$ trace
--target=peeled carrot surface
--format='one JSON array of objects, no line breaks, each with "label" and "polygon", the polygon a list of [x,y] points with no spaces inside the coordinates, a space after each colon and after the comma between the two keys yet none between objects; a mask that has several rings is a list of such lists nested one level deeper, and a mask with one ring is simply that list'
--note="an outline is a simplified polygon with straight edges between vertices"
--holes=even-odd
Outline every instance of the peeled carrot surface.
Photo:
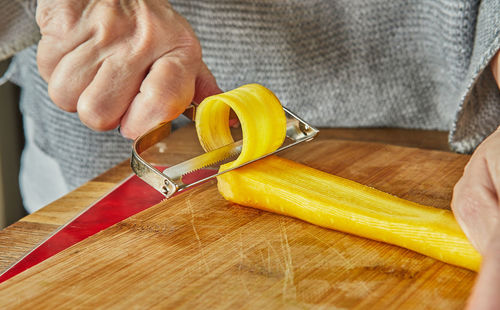
[{"label": "peeled carrot surface", "polygon": [[[478,271],[482,257],[471,245],[457,223],[450,211],[422,205],[399,198],[370,187],[276,156],[270,156],[253,163],[218,176],[218,189],[225,199],[235,203],[290,216],[324,227],[400,246],[451,264]],[[205,150],[209,151],[233,142],[229,129],[229,107],[234,110],[240,120],[243,136],[243,150],[236,160],[221,167],[226,169],[256,158],[275,150],[281,145],[285,137],[286,121],[280,102],[268,89],[257,84],[250,84],[222,94],[209,97],[202,102],[197,110],[196,125],[199,140]]]}]

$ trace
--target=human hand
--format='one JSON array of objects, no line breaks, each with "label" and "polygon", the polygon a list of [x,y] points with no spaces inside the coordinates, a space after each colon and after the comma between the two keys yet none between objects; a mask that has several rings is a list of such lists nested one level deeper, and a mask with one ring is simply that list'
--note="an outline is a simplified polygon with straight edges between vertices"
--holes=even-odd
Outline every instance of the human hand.
[{"label": "human hand", "polygon": [[38,48],[37,62],[41,76],[48,82],[49,95],[56,105],[69,112],[77,112],[82,122],[92,129],[100,131],[110,130],[120,125],[122,135],[129,138],[135,138],[156,124],[177,118],[192,101],[199,102],[205,97],[220,92],[215,79],[202,60],[200,44],[187,21],[173,10],[166,0],[128,0],[124,1],[108,0],[93,1],[87,0],[38,0],[36,19],[42,35]]},{"label": "human hand", "polygon": [[[483,141],[473,154],[465,169],[462,177],[455,186],[453,195],[452,208],[458,222],[473,245],[483,256],[482,266],[472,293],[468,302],[468,309],[500,309],[500,295],[498,291],[500,287],[500,190],[500,127],[484,141]],[[500,66],[498,53],[494,58],[491,64],[491,70],[500,88]]]}]

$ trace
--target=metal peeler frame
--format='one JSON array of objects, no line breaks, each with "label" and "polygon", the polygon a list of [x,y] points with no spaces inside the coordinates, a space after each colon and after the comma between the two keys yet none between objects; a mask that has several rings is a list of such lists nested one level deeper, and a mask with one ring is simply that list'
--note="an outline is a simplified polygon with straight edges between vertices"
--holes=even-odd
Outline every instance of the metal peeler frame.
[{"label": "metal peeler frame", "polygon": [[[166,169],[162,172],[157,169],[151,164],[141,157],[141,154],[149,148],[169,135],[171,130],[171,123],[168,122],[160,124],[135,140],[133,146],[131,161],[131,166],[136,175],[155,189],[160,192],[168,198],[176,193],[195,185],[204,182],[221,174],[227,172],[286,149],[302,142],[309,141],[314,138],[319,131],[307,123],[285,108],[284,109],[287,121],[286,136],[285,142],[278,150],[233,168],[221,171],[213,175],[185,185],[182,179],[182,175],[189,173],[191,168],[195,167],[199,168],[200,163],[209,159],[217,158],[223,155],[232,154],[238,155],[241,151],[241,141],[238,141],[213,151],[201,155]],[[192,103],[183,114],[194,121],[196,106]],[[177,171],[182,173],[172,173],[172,171]]]}]

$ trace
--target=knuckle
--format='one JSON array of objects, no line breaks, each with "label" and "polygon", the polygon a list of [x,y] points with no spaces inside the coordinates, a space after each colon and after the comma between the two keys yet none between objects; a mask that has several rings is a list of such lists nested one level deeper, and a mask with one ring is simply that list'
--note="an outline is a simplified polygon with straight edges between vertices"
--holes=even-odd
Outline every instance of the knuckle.
[{"label": "knuckle", "polygon": [[189,63],[197,63],[202,61],[202,49],[200,44],[198,40],[190,31],[186,33],[179,36],[179,46],[178,50],[181,57],[181,59],[185,59]]},{"label": "knuckle", "polygon": [[140,32],[137,28],[142,24],[147,24],[149,21],[143,21],[135,16],[138,5],[135,1],[111,0],[102,0],[96,3],[96,7],[93,11],[93,20],[92,29],[96,46],[102,47],[117,43],[117,38],[120,38],[118,46],[125,47],[129,55],[133,52],[137,43],[143,40],[143,36],[151,37],[151,40],[158,39],[154,30],[149,34],[145,31]]},{"label": "knuckle", "polygon": [[137,55],[141,57],[145,55],[153,55],[155,49],[155,45],[158,39],[154,27],[146,26],[141,26],[136,35],[133,42],[129,47],[132,55]]},{"label": "knuckle", "polygon": [[94,46],[97,50],[101,50],[103,49],[111,43],[115,38],[115,33],[111,29],[109,21],[104,20],[100,20],[93,25],[93,42]]},{"label": "knuckle", "polygon": [[97,13],[98,17],[96,21],[92,24],[93,38],[97,47],[104,47],[114,43],[116,43],[117,38],[121,38],[122,42],[128,43],[130,41],[124,38],[126,38],[128,34],[127,33],[132,27],[130,23],[133,22],[129,19],[123,18],[111,10],[104,10]]},{"label": "knuckle", "polygon": [[112,117],[100,112],[96,106],[92,102],[92,101],[85,97],[81,97],[78,101],[77,109],[79,117],[82,123],[91,129],[98,131],[106,131],[111,130],[117,127],[119,122]]},{"label": "knuckle", "polygon": [[79,20],[81,10],[78,9],[81,5],[73,5],[70,3],[55,3],[50,5],[40,6],[36,12],[36,20],[42,35],[46,35],[64,38],[71,34]]},{"label": "knuckle", "polygon": [[145,22],[138,25],[137,30],[134,36],[133,43],[130,47],[132,54],[139,55],[151,55],[151,57],[160,57],[166,55],[170,55],[176,57],[185,65],[202,62],[202,49],[199,41],[193,32],[189,28],[181,27],[181,29],[176,29],[174,34],[165,33],[166,40],[158,40],[158,22]]},{"label": "knuckle", "polygon": [[49,96],[56,106],[65,111],[70,112],[76,112],[76,101],[73,97],[68,94],[64,94],[64,85],[57,83],[50,82],[48,85],[48,92]]},{"label": "knuckle", "polygon": [[126,55],[127,59],[134,61],[141,61],[148,62],[154,58],[155,50],[155,45],[158,39],[152,34],[147,33],[143,33],[137,34],[132,35],[128,40],[120,42],[120,53]]}]

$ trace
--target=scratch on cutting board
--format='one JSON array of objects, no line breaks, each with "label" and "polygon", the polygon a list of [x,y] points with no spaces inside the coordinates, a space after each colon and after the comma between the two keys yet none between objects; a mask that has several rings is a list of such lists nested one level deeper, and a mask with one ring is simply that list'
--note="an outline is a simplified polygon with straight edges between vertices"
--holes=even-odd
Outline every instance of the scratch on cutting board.
[{"label": "scratch on cutting board", "polygon": [[[328,249],[333,251],[337,256],[341,258],[348,267],[348,269],[353,269],[357,266],[353,263],[347,258],[339,251],[334,247],[331,246],[310,232],[306,231],[309,235],[313,237],[320,242],[328,247]],[[366,292],[367,294],[372,291],[371,290],[364,282],[359,282],[359,286],[362,286],[363,288]]]},{"label": "scratch on cutting board", "polygon": [[280,220],[280,228],[281,244],[283,255],[285,268],[284,271],[285,278],[284,279],[282,291],[282,297],[284,301],[286,299],[286,295],[289,291],[289,284],[293,289],[292,294],[294,299],[296,299],[296,295],[294,283],[294,277],[293,264],[290,246],[288,241],[288,237],[286,227],[283,222],[283,220]]},{"label": "scratch on cutting board", "polygon": [[244,250],[242,234],[240,231],[239,238],[239,264],[238,271],[239,269],[238,275],[239,279],[243,286],[247,295],[250,295],[250,292],[248,288],[247,283],[244,276],[242,276],[242,267],[244,263],[244,259],[248,257],[244,254]]},{"label": "scratch on cutting board", "polygon": [[280,256],[276,251],[272,245],[269,240],[265,239],[268,249],[268,257],[269,271],[271,271],[271,256],[269,252],[269,248],[274,254],[279,259],[275,260],[278,262],[279,266],[280,269],[285,270],[285,268],[281,262],[281,261],[279,258]]},{"label": "scratch on cutting board", "polygon": [[191,225],[194,233],[197,240],[200,253],[203,264],[207,273],[210,272],[210,269],[207,262],[205,253],[199,235],[195,226],[195,219],[194,212],[191,201],[191,194],[190,192],[187,198],[186,196],[186,202],[191,214]]},{"label": "scratch on cutting board", "polygon": [[310,232],[308,231],[305,232],[317,240],[321,243],[327,246],[328,249],[333,251],[336,255],[340,257],[348,267],[348,269],[352,269],[356,267],[354,263],[353,263],[340,252],[336,249],[316,236]]},{"label": "scratch on cutting board", "polygon": [[[262,249],[259,249],[259,253],[261,260],[261,262],[264,266],[266,262],[266,258],[265,260]],[[269,265],[267,270],[269,271]]]},{"label": "scratch on cutting board", "polygon": [[384,281],[374,281],[368,282],[362,281],[354,281],[348,280],[346,281],[339,282],[334,285],[335,288],[340,290],[344,293],[346,297],[351,298],[355,298],[360,299],[366,297],[373,292],[373,289],[382,285]]},{"label": "scratch on cutting board", "polygon": [[268,274],[271,274],[272,270],[271,268],[270,253],[269,248],[267,248],[267,260],[264,256],[264,249],[259,249],[259,253],[261,260],[261,262],[265,269]]},{"label": "scratch on cutting board", "polygon": [[267,246],[267,257],[268,271],[270,272],[272,270],[271,267],[271,261],[270,244],[269,242],[266,238]]}]

